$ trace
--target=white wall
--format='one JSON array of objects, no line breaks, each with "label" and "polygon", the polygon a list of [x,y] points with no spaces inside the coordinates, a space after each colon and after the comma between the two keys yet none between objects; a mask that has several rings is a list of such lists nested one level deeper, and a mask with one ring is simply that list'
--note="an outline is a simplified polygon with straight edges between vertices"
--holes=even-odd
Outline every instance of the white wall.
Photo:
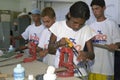
[{"label": "white wall", "polygon": [[[72,6],[73,2],[76,2],[72,0],[68,0],[64,2],[63,1],[65,0],[44,0],[49,2],[46,3],[50,2],[48,1],[53,1],[52,5],[50,6],[53,7],[57,15],[57,20],[61,20],[65,19],[65,16],[68,11],[68,10],[71,4]],[[120,14],[120,10],[118,8],[119,5],[118,4],[120,3],[120,1],[119,0],[109,0],[105,0],[107,8],[106,9],[105,13],[106,17],[110,18],[114,20],[118,23],[120,24],[120,19],[119,18]],[[89,21],[87,22],[90,23],[95,20],[93,13],[92,15],[92,10],[91,12],[91,16]],[[92,0],[81,0],[84,1],[90,6],[90,4]],[[119,3],[117,2],[119,1]],[[69,1],[71,2],[68,2]],[[90,8],[91,10],[91,7]]]},{"label": "white wall", "polygon": [[[19,11],[23,11],[23,10],[25,7],[28,13],[30,11],[34,8],[36,8],[36,3],[37,5],[36,1],[38,0],[0,0],[0,10],[6,10]],[[66,17],[64,17],[68,11],[69,8],[72,3],[72,2],[77,1],[79,0],[68,0],[64,2],[63,3],[64,0],[51,0],[52,1],[54,1],[54,2],[53,4],[52,2],[52,7],[54,8],[57,15],[57,20],[62,20]],[[107,8],[105,14],[106,16],[113,19],[119,24],[120,24],[120,17],[119,19],[120,13],[120,9],[118,9],[120,2],[120,0],[105,0],[106,2]],[[81,0],[87,2],[89,5],[91,1],[91,0]],[[93,19],[93,14],[91,14],[91,15]],[[46,0],[49,2],[50,0]],[[55,1],[59,1],[58,2],[55,2]],[[44,1],[45,1],[45,0],[42,0]],[[61,1],[63,2],[59,2]],[[69,1],[71,2],[68,2]],[[66,3],[67,2],[69,3]]]},{"label": "white wall", "polygon": [[114,20],[118,23],[119,23],[120,23],[120,22],[118,22],[119,18],[120,13],[119,15],[119,8],[118,10],[119,6],[118,1],[120,0],[105,0],[106,2],[106,8],[107,6],[105,14],[108,18],[110,18]]},{"label": "white wall", "polygon": [[[118,11],[118,22],[120,25],[120,9],[118,9],[119,13]],[[120,0],[118,2],[118,4],[120,4]]]},{"label": "white wall", "polygon": [[52,4],[53,9],[54,9],[56,14],[56,18],[58,21],[63,20],[65,19],[65,15],[68,13],[69,9],[69,7],[73,4],[71,3],[60,3],[62,4],[58,3],[53,3],[55,4]]}]

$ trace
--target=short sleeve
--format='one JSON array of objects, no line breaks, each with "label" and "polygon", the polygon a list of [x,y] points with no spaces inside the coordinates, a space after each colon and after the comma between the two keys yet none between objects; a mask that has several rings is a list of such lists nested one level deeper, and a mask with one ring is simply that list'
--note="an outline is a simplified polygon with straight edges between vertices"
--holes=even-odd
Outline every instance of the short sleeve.
[{"label": "short sleeve", "polygon": [[28,26],[25,31],[21,34],[22,36],[25,40],[29,39],[29,30],[30,26]]},{"label": "short sleeve", "polygon": [[55,22],[49,29],[54,35],[58,35],[58,29],[59,31],[58,26],[58,22]]}]

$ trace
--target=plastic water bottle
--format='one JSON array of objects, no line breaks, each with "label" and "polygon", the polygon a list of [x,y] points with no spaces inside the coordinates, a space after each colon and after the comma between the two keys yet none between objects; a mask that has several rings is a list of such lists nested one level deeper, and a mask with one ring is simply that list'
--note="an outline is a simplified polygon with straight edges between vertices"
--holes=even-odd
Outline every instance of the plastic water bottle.
[{"label": "plastic water bottle", "polygon": [[14,80],[24,80],[25,75],[25,71],[23,67],[22,68],[21,64],[17,64],[17,65],[14,69],[13,73],[14,77]]},{"label": "plastic water bottle", "polygon": [[14,49],[12,45],[11,44],[9,48],[9,52],[15,51],[14,50]]}]

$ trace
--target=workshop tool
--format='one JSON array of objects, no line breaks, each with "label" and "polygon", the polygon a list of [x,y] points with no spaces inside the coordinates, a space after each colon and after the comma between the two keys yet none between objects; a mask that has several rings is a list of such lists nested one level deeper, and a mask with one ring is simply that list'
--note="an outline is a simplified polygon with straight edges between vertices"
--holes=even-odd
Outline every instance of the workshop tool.
[{"label": "workshop tool", "polygon": [[13,59],[17,58],[15,59],[22,57],[24,55],[20,53],[12,57],[4,59],[5,60],[0,60],[0,62],[8,61],[9,60]]},{"label": "workshop tool", "polygon": [[[85,67],[87,66],[84,64],[83,63],[85,62],[81,61],[83,62],[75,63],[73,62],[75,68],[79,76],[80,77],[84,80],[84,76],[87,75]],[[71,41],[69,40],[71,39],[65,38],[66,41],[68,45],[72,50],[76,58],[78,57],[78,52]],[[79,68],[83,69],[82,70],[81,72]],[[80,65],[81,63],[82,65],[83,66]]]},{"label": "workshop tool", "polygon": [[29,48],[29,52],[31,56],[27,58],[24,59],[24,61],[28,61],[31,62],[37,59],[37,55],[36,50],[37,46],[34,41],[30,41],[29,43],[31,47]]},{"label": "workshop tool", "polygon": [[30,42],[30,44],[31,48],[29,49],[30,53],[31,56],[23,59],[22,61],[17,61],[19,62],[12,63],[1,65],[0,66],[1,67],[8,66],[16,64],[23,63],[31,62],[37,59],[36,50],[37,45],[33,42]]},{"label": "workshop tool", "polygon": [[[71,48],[69,47],[64,47],[60,50],[61,54],[60,52],[60,58],[59,67],[63,67],[67,68],[67,71],[62,72],[58,73],[57,72],[57,76],[62,77],[70,77],[74,76],[74,71],[73,58],[73,52]],[[66,58],[67,58],[67,59],[66,60]]]},{"label": "workshop tool", "polygon": [[32,62],[33,60],[33,58],[25,58],[22,60],[17,62],[5,64],[4,65],[0,65],[0,67],[10,66],[13,65],[17,64],[22,63]]},{"label": "workshop tool", "polygon": [[[68,69],[66,72],[62,72],[62,73],[57,74],[58,76],[60,76],[60,77],[70,77],[70,76],[74,76],[74,72],[72,72],[74,69],[75,68],[79,74],[81,74],[79,75],[81,79],[82,78],[83,79],[83,75],[82,72],[79,69],[78,67],[76,67],[77,65],[73,63],[73,55],[75,55],[76,57],[78,57],[78,53],[77,50],[74,48],[73,43],[69,39],[65,38],[66,41],[67,43],[67,47],[64,47],[61,49],[61,53],[60,53],[60,62],[59,62],[59,67],[66,67]],[[68,59],[67,59],[67,62],[64,62],[65,59],[64,58],[66,57],[64,55],[66,53],[68,54]],[[71,71],[70,73],[69,71]],[[68,64],[70,64],[68,65]],[[62,51],[63,50],[63,51]],[[75,67],[74,67],[75,66]],[[80,75],[81,75],[81,76]]]},{"label": "workshop tool", "polygon": [[[105,49],[109,49],[108,46],[101,44],[97,44],[93,43],[93,46]],[[120,51],[120,49],[115,49],[115,51]]]},{"label": "workshop tool", "polygon": [[73,51],[75,56],[78,57],[78,52],[74,47],[73,43],[67,38],[65,38],[66,41],[68,46],[71,48],[72,48]]},{"label": "workshop tool", "polygon": [[56,68],[55,71],[55,73],[58,73],[63,71],[67,71],[67,68],[63,67],[59,67],[61,68]]}]

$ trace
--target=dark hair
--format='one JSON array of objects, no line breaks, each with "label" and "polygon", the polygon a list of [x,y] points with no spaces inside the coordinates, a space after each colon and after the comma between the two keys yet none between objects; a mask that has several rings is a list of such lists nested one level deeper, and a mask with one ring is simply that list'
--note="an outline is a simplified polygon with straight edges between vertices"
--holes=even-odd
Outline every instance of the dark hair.
[{"label": "dark hair", "polygon": [[91,8],[93,5],[97,5],[103,7],[105,7],[105,1],[103,0],[92,0],[91,5],[90,4]]},{"label": "dark hair", "polygon": [[69,13],[70,12],[71,17],[80,18],[85,18],[83,19],[88,20],[90,16],[90,11],[88,5],[86,3],[82,1],[79,1],[75,3],[70,7]]},{"label": "dark hair", "polygon": [[47,16],[51,18],[54,18],[56,15],[53,8],[51,7],[47,7],[43,9],[41,16],[43,17]]}]

